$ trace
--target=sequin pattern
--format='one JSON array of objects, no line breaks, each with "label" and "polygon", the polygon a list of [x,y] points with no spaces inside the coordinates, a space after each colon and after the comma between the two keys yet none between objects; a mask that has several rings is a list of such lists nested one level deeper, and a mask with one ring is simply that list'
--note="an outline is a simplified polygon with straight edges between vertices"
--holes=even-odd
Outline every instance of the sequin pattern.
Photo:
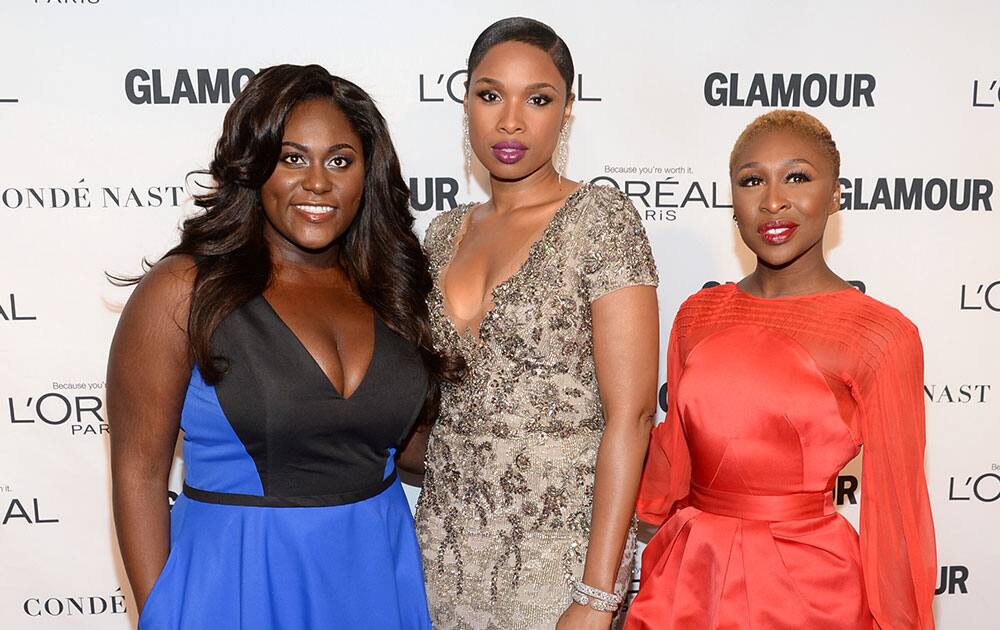
[{"label": "sequin pattern", "polygon": [[[657,273],[644,228],[631,202],[614,188],[584,184],[556,213],[519,271],[493,290],[493,307],[480,323],[479,338],[457,332],[445,314],[439,279],[452,254],[454,240],[469,206],[461,206],[434,219],[424,240],[435,284],[428,299],[436,345],[460,350],[470,367],[463,383],[443,386],[440,416],[430,436],[426,458],[426,474],[416,516],[434,628],[443,629],[514,629],[551,628],[570,602],[570,585],[582,576],[589,534],[596,456],[604,423],[592,353],[591,301],[624,286],[657,284]],[[634,533],[631,533],[615,587],[622,594],[629,582],[634,553]]]}]

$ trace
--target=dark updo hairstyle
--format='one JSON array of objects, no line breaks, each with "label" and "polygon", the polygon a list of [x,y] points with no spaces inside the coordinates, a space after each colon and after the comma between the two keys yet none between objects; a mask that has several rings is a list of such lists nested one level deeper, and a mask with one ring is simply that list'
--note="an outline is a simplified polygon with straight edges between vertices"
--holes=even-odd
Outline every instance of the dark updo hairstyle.
[{"label": "dark updo hairstyle", "polygon": [[490,49],[499,44],[511,41],[520,42],[534,46],[548,53],[566,84],[567,98],[572,98],[572,87],[575,77],[574,65],[568,46],[548,25],[533,19],[524,17],[511,17],[497,21],[485,29],[476,40],[469,55],[467,69],[469,78]]},{"label": "dark updo hairstyle", "polygon": [[226,358],[212,355],[210,339],[217,326],[229,313],[263,292],[271,280],[272,262],[264,231],[266,221],[262,207],[260,189],[272,173],[279,159],[285,122],[296,104],[315,99],[328,99],[343,112],[362,141],[365,171],[362,198],[356,218],[340,238],[339,263],[357,287],[361,297],[389,327],[417,346],[432,379],[422,418],[426,420],[436,416],[439,382],[458,380],[464,367],[461,358],[436,352],[433,347],[426,297],[432,285],[425,256],[411,228],[414,220],[408,208],[409,194],[387,126],[371,97],[354,83],[331,74],[319,65],[298,66],[285,64],[264,69],[250,81],[228,109],[210,168],[202,173],[210,175],[215,184],[206,195],[195,195],[195,204],[205,210],[183,222],[180,243],[163,256],[186,255],[194,258],[197,269],[192,292],[187,330],[194,359],[207,383],[217,383],[227,371]]}]

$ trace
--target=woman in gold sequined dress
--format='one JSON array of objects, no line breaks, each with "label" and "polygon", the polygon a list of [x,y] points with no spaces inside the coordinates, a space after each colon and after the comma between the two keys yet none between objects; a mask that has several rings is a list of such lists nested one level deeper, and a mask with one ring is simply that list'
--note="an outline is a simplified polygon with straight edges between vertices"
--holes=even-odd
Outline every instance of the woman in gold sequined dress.
[{"label": "woman in gold sequined dress", "polygon": [[436,346],[462,352],[469,368],[462,384],[442,386],[441,414],[428,439],[424,485],[416,515],[434,628],[441,629],[609,629],[630,580],[634,553],[633,509],[655,404],[658,346],[657,273],[641,220],[629,200],[616,189],[572,182],[563,177],[567,123],[572,109],[573,64],[567,46],[548,26],[523,18],[511,18],[492,25],[480,35],[471,52],[465,107],[470,148],[490,173],[491,198],[484,203],[462,206],[435,218],[424,238],[435,286],[428,297]]}]

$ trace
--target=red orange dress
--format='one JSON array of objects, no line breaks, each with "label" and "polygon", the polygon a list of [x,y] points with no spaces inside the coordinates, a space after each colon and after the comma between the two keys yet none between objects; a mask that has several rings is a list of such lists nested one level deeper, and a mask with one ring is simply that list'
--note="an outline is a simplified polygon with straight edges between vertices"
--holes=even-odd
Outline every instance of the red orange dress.
[{"label": "red orange dress", "polygon": [[[768,299],[751,296],[730,283],[701,291],[682,304],[672,329],[668,353],[669,408],[666,419],[654,430],[637,506],[640,519],[661,526],[643,553],[641,588],[628,614],[627,630],[774,629],[933,629],[932,604],[936,566],[934,533],[923,468],[924,426],[922,349],[916,327],[899,312],[853,289],[813,295]],[[839,472],[865,445],[861,489],[860,536],[832,506],[832,490]]]}]

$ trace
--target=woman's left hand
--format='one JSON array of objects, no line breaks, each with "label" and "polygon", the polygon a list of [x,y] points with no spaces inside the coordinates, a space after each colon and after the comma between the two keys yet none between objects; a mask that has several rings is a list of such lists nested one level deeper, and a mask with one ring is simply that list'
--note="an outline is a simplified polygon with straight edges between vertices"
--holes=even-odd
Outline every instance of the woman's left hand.
[{"label": "woman's left hand", "polygon": [[556,630],[609,630],[614,618],[613,613],[597,611],[587,606],[572,603],[560,617],[556,626]]}]

